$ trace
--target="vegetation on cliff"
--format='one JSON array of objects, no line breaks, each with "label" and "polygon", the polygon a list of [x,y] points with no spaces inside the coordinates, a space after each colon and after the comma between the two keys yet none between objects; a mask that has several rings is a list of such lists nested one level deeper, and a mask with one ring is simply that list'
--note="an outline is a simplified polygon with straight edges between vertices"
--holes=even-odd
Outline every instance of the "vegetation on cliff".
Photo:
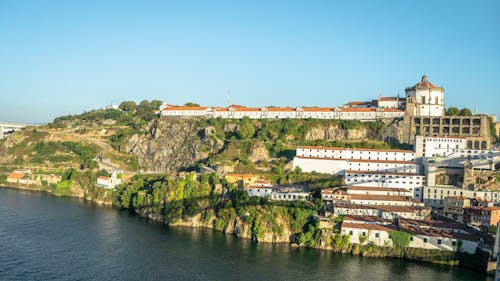
[{"label": "vegetation on cliff", "polygon": [[204,174],[196,178],[193,173],[183,178],[172,178],[161,175],[136,175],[130,183],[120,186],[117,190],[115,196],[115,205],[128,209],[141,215],[166,224],[175,225],[186,225],[206,227],[259,241],[274,242],[288,242],[295,236],[300,234],[307,226],[317,212],[318,206],[308,202],[270,202],[265,199],[255,197],[249,198],[247,194],[231,185],[216,174]]}]

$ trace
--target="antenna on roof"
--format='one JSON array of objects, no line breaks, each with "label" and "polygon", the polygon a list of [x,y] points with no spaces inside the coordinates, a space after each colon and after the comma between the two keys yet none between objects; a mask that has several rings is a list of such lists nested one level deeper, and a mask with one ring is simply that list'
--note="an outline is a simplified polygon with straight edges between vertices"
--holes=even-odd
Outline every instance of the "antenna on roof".
[{"label": "antenna on roof", "polygon": [[227,100],[226,100],[227,102],[227,106],[230,106],[231,102],[231,93],[229,89],[227,92]]}]

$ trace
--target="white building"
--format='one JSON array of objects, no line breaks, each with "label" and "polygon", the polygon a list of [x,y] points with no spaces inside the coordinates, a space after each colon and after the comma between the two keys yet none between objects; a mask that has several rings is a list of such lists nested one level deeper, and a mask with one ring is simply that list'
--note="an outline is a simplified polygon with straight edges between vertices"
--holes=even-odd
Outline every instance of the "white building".
[{"label": "white building", "polygon": [[393,220],[397,218],[403,218],[421,220],[425,219],[429,217],[431,212],[431,208],[423,206],[398,206],[376,205],[347,204],[347,203],[335,203],[333,207],[333,216],[346,215],[353,215],[372,216],[376,216],[388,220]]},{"label": "white building", "polygon": [[425,186],[424,189],[423,201],[427,207],[428,206],[439,209],[444,207],[445,202],[444,198],[448,197],[461,196],[469,198],[478,198],[484,200],[490,201],[494,203],[500,203],[500,190],[472,190],[464,189],[454,186],[447,185],[445,186]]},{"label": "white building", "polygon": [[346,185],[353,186],[368,186],[372,187],[395,188],[401,188],[411,190],[414,198],[420,201],[422,200],[422,195],[424,183],[424,176],[414,173],[392,172],[364,171],[355,171],[349,170],[345,172],[344,181]]},{"label": "white building", "polygon": [[245,190],[248,195],[248,196],[253,197],[251,196],[264,197],[270,197],[272,193],[273,189],[272,187],[257,186],[253,185],[251,186],[249,186],[245,187]]},{"label": "white building", "polygon": [[445,111],[444,98],[444,88],[435,86],[435,85],[428,81],[428,77],[424,75],[421,81],[412,87],[405,88],[406,95],[409,100],[415,100],[415,108],[413,114],[415,116],[444,116]]},{"label": "white building", "polygon": [[343,175],[347,170],[354,171],[369,171],[415,173],[419,173],[419,166],[413,160],[415,157],[415,152],[408,150],[395,150],[391,149],[387,150],[375,149],[358,149],[331,147],[310,146],[298,146],[296,152],[293,162],[293,168],[299,167],[304,172],[313,172],[335,174]]},{"label": "white building", "polygon": [[382,187],[362,186],[350,186],[346,187],[346,193],[350,195],[365,195],[392,196],[396,196],[413,197],[413,193],[411,190],[402,188],[388,188]]},{"label": "white building", "polygon": [[169,116],[190,117],[196,117],[207,116],[211,110],[211,108],[210,107],[188,106],[179,106],[163,105],[161,109],[160,107],[160,112],[162,116]]},{"label": "white building", "polygon": [[452,155],[462,150],[466,149],[466,137],[432,137],[416,136],[415,139],[414,148],[417,157],[437,157],[435,156],[447,157]]},{"label": "white building", "polygon": [[97,179],[97,186],[99,186],[103,187],[107,189],[112,189],[114,188],[122,182],[120,178],[117,177],[117,173],[115,172],[113,172],[110,177],[103,176],[99,176]]},{"label": "white building", "polygon": [[341,230],[341,235],[350,237],[350,243],[361,244],[365,244],[372,243],[378,246],[394,246],[391,234],[395,231],[401,231],[410,235],[408,247],[435,250],[449,251],[454,252],[458,250],[472,254],[475,253],[481,239],[466,232],[462,227],[429,220],[422,221],[398,219],[398,225],[387,224],[387,222],[370,220],[364,221],[366,217],[350,217],[342,223]]},{"label": "white building", "polygon": [[305,201],[309,200],[310,196],[310,193],[297,188],[282,188],[278,189],[274,189],[271,194],[271,200],[278,201]]},{"label": "white building", "polygon": [[164,104],[155,113],[163,116],[176,117],[197,117],[233,119],[239,119],[246,117],[253,119],[308,119],[312,118],[317,119],[336,119],[351,120],[370,121],[382,119],[399,119],[403,118],[405,113],[403,110],[392,108],[333,108],[311,107],[299,107],[295,108],[289,107],[272,107],[252,108],[239,105],[232,105],[228,107],[213,107],[191,106],[182,106],[168,105]]},{"label": "white building", "polygon": [[364,160],[398,161],[413,161],[416,153],[411,150],[385,149],[366,149],[346,148],[334,147],[312,146],[298,146],[296,149],[296,155],[303,157],[323,158],[334,159],[355,160],[359,159]]}]

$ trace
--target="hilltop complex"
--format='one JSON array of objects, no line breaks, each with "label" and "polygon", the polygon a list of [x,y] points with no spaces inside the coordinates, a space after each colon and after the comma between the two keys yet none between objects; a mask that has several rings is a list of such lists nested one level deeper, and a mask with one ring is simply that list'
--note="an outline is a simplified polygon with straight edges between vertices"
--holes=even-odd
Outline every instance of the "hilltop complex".
[{"label": "hilltop complex", "polygon": [[[164,104],[155,113],[159,115],[170,117],[208,117],[232,119],[239,119],[246,117],[253,119],[307,119],[311,118],[318,119],[358,120],[363,121],[388,120],[398,120],[403,122],[404,131],[401,142],[413,144],[414,135],[431,136],[462,136],[475,143],[485,141],[488,148],[491,144],[488,116],[484,114],[469,116],[445,116],[444,88],[436,86],[428,80],[428,76],[424,75],[419,83],[405,89],[406,98],[394,97],[383,97],[370,101],[358,101],[350,102],[341,107],[268,107],[256,108],[239,105],[231,105],[227,107],[191,106],[180,106]],[[479,149],[476,145],[474,148]]]}]

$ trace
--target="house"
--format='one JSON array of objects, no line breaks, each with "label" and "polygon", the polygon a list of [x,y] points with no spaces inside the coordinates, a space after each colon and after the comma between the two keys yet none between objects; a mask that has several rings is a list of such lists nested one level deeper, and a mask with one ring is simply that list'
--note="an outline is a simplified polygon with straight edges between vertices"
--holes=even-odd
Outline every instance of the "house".
[{"label": "house", "polygon": [[464,222],[468,225],[473,226],[482,230],[483,231],[488,231],[491,226],[496,226],[500,219],[500,207],[496,206],[489,207],[479,206],[469,206],[463,208],[464,213],[463,218],[464,216]]},{"label": "house", "polygon": [[310,196],[310,193],[302,190],[303,189],[297,188],[291,188],[286,187],[282,188],[274,189],[271,195],[271,200],[278,201],[305,201],[309,200]]},{"label": "house", "polygon": [[107,189],[112,189],[114,188],[122,182],[120,178],[119,179],[116,172],[113,172],[110,177],[103,176],[99,176],[97,179],[97,186],[103,187]]},{"label": "house", "polygon": [[460,224],[451,224],[443,222],[430,220],[410,220],[398,218],[395,223],[381,219],[374,219],[370,217],[362,216],[345,216],[341,228],[341,235],[349,237],[350,243],[361,244],[365,244],[372,243],[378,246],[394,246],[394,242],[393,238],[396,231],[405,233],[409,236],[408,247],[435,250],[449,251],[454,252],[458,250],[472,254],[475,253],[480,241],[479,237],[469,234]]},{"label": "house", "polygon": [[397,218],[406,218],[411,219],[422,220],[430,217],[431,209],[430,207],[420,206],[398,206],[376,205],[363,205],[359,204],[339,203],[335,203],[333,206],[333,216],[346,215],[352,215],[375,216],[379,217],[384,219],[393,220]]},{"label": "house", "polygon": [[271,197],[271,196],[273,189],[272,187],[264,186],[251,185],[244,188],[244,189],[248,195],[248,196],[253,197],[251,196],[264,197]]},{"label": "house", "polygon": [[249,174],[236,174],[230,173],[232,174],[226,174],[224,177],[229,184],[234,184],[238,185],[238,187],[242,188],[245,186],[249,185],[253,185],[258,180],[258,176],[257,175]]},{"label": "house", "polygon": [[10,174],[9,175],[7,178],[7,182],[10,183],[15,183],[26,184],[27,182],[28,177],[27,174],[22,173],[18,173],[14,172]]},{"label": "house", "polygon": [[471,206],[471,199],[468,198],[463,196],[449,196],[444,199],[444,203],[443,216],[444,216],[455,221],[462,222],[463,224],[464,220],[464,208],[467,207]]}]

